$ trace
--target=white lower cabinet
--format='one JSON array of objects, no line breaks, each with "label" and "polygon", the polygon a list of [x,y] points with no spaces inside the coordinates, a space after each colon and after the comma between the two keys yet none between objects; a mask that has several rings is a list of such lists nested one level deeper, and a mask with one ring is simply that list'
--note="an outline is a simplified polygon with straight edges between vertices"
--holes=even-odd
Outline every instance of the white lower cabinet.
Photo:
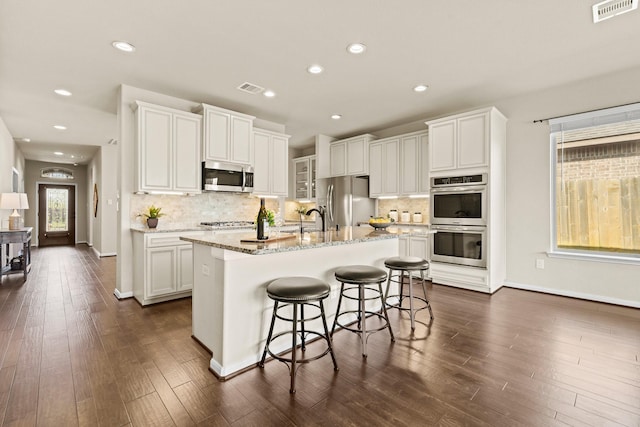
[{"label": "white lower cabinet", "polygon": [[193,285],[193,252],[191,243],[180,240],[180,236],[193,236],[202,235],[204,232],[197,231],[193,232],[183,232],[151,233],[133,232],[134,279],[133,288],[134,297],[142,306],[159,302],[190,296]]},{"label": "white lower cabinet", "polygon": [[[399,252],[400,256],[414,256],[430,261],[429,252],[429,237],[424,235],[407,234],[399,236]],[[429,269],[424,277],[428,278],[431,277]]]}]

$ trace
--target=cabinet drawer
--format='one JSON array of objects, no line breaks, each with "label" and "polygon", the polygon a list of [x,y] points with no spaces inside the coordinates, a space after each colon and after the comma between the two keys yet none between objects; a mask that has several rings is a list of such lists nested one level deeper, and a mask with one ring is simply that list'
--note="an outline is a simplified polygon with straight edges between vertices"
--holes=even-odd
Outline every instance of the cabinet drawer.
[{"label": "cabinet drawer", "polygon": [[204,235],[204,232],[198,231],[194,231],[192,232],[161,233],[149,235],[146,236],[146,247],[149,248],[157,247],[174,246],[190,245],[192,243],[181,240],[179,236],[187,236],[191,237],[196,236],[200,236]]}]

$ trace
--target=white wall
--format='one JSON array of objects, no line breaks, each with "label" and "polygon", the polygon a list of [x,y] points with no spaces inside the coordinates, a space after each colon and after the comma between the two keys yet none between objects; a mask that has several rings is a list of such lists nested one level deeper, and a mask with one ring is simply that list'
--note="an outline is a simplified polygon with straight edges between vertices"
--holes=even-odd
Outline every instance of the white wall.
[{"label": "white wall", "polygon": [[[17,147],[2,118],[0,116],[0,192],[12,192],[12,168],[18,169],[19,175],[19,189],[24,191],[24,176],[25,160],[23,154]],[[8,228],[8,218],[12,211],[10,210],[0,210],[0,228]],[[22,211],[21,215],[25,214]]]},{"label": "white wall", "polygon": [[[550,193],[550,152],[548,123],[534,124],[533,120],[565,115],[640,101],[640,81],[638,77],[640,69],[626,71],[499,102],[495,104],[507,117],[507,285],[640,307],[640,265],[634,265],[553,258],[546,257],[546,252],[551,248]],[[545,269],[535,269],[535,263],[538,258],[544,259]]]}]

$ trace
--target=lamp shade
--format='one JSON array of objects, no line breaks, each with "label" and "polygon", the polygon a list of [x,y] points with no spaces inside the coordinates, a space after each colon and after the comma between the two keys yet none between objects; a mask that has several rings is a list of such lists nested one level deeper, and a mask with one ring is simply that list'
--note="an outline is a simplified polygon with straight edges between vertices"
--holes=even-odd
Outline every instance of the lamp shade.
[{"label": "lamp shade", "polygon": [[29,209],[27,194],[25,193],[2,193],[0,196],[0,209]]}]

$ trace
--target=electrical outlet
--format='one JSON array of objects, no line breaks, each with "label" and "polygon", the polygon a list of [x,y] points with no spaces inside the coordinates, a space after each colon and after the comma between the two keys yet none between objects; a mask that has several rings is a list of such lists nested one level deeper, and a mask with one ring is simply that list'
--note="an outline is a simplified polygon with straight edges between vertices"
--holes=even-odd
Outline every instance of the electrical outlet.
[{"label": "electrical outlet", "polygon": [[536,259],[536,268],[539,269],[544,269],[544,259]]},{"label": "electrical outlet", "polygon": [[208,266],[209,265],[203,264],[202,267],[202,274],[205,276],[209,276],[210,274],[210,270]]}]

